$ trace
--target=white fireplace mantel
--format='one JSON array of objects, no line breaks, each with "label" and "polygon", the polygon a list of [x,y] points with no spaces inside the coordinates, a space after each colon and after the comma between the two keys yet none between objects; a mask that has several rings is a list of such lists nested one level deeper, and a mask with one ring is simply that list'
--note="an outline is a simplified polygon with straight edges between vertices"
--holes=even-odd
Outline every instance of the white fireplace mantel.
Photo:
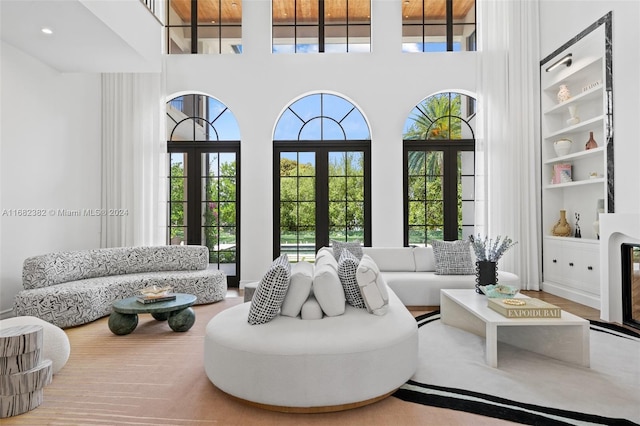
[{"label": "white fireplace mantel", "polygon": [[626,243],[640,244],[640,214],[634,213],[613,213],[599,215],[601,247],[600,253],[601,275],[601,319],[605,321],[623,323],[622,301],[621,244]]}]

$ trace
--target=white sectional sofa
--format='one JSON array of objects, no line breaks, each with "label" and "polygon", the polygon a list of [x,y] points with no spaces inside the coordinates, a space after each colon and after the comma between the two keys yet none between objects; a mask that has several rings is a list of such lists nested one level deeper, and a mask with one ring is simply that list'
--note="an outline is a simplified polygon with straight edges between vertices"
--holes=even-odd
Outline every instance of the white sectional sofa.
[{"label": "white sectional sofa", "polygon": [[339,411],[370,404],[386,397],[412,377],[418,365],[418,328],[414,318],[393,292],[389,292],[388,310],[385,315],[379,316],[347,304],[344,314],[316,320],[304,320],[299,317],[279,315],[266,324],[250,325],[247,320],[251,303],[246,303],[230,308],[215,316],[207,325],[204,348],[204,363],[207,376],[219,389],[234,397],[266,409],[287,412],[322,412]]},{"label": "white sectional sofa", "polygon": [[[476,275],[436,275],[435,260],[433,246],[426,247],[362,247],[362,251],[375,261],[388,285],[406,306],[438,306],[440,302],[440,289],[475,289]],[[498,283],[520,288],[520,279],[516,274],[498,270]],[[333,250],[327,247],[322,250]]]},{"label": "white sectional sofa", "polygon": [[138,294],[140,289],[154,285],[161,286],[171,286],[176,293],[188,293],[197,296],[196,304],[212,303],[224,299],[227,291],[226,274],[208,265],[209,253],[207,246],[149,246],[143,247],[122,247],[51,253],[27,258],[23,266],[23,290],[16,295],[14,303],[14,313],[18,316],[34,316],[62,328],[84,324],[110,314],[113,301]]}]

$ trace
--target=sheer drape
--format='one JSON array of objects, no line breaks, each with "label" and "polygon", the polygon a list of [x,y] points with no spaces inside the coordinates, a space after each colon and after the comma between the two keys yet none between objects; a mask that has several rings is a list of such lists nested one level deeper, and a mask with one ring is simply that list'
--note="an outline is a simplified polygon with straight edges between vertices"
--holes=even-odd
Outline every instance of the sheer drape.
[{"label": "sheer drape", "polygon": [[538,152],[539,78],[539,50],[538,1],[478,0],[479,81],[478,86],[477,183],[476,233],[493,237],[508,236],[519,243],[500,260],[500,269],[515,272],[520,276],[523,288],[535,290],[539,289],[540,234],[538,220],[539,196],[536,184],[539,180]]},{"label": "sheer drape", "polygon": [[163,81],[161,74],[118,74],[102,74],[102,194],[101,247],[144,245],[160,245],[165,243],[166,188],[166,144],[164,144]]}]

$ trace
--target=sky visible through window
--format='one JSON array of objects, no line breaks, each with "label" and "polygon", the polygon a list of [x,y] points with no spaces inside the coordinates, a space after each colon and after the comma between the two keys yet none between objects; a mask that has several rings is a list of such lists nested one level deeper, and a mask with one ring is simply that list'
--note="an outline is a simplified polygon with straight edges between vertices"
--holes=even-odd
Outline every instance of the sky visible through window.
[{"label": "sky visible through window", "polygon": [[[446,52],[446,42],[430,42],[426,43],[403,43],[402,48],[402,52]],[[279,45],[273,45],[272,52],[275,53],[318,53],[318,44],[298,44],[296,52],[296,46],[292,44],[283,44]],[[329,53],[333,52],[342,53],[346,52],[346,44],[325,44],[325,51]],[[367,44],[349,44],[349,52],[370,52],[370,46]],[[461,51],[461,44],[458,42],[454,42],[453,47],[453,51]]]}]

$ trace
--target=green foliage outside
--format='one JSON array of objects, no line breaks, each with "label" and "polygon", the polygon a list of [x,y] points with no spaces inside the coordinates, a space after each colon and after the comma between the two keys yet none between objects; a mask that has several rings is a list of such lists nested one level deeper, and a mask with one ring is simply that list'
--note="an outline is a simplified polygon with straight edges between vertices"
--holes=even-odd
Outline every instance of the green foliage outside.
[{"label": "green foliage outside", "polygon": [[[218,170],[210,171],[205,182],[205,189],[206,199],[202,206],[203,220],[203,232],[204,244],[211,249],[223,244],[236,244],[236,165],[233,161],[220,163],[219,174]],[[181,225],[185,227],[171,227],[170,239],[177,237],[185,241],[184,229],[186,229],[184,205],[182,201],[186,200],[184,172],[184,165],[179,162],[171,165],[170,200],[175,202],[171,204],[170,218],[172,226]],[[212,251],[210,259],[211,263],[235,263],[235,247],[227,251]]]},{"label": "green foliage outside", "polygon": [[[443,157],[441,151],[414,150],[409,152],[408,164],[409,182],[408,188],[409,210],[408,222],[410,227],[409,240],[410,244],[425,244],[429,241],[436,239],[442,239],[444,219],[443,200]],[[454,140],[461,139],[462,133],[462,121],[458,118],[461,113],[461,94],[440,94],[428,98],[419,105],[420,113],[415,114],[410,118],[414,121],[405,132],[403,136],[404,140]],[[458,224],[462,224],[462,216],[461,181],[458,179]],[[460,157],[458,157],[458,175],[460,175],[461,166]]]},{"label": "green foliage outside", "polygon": [[[363,240],[364,236],[364,156],[358,152],[346,152],[341,155],[332,155],[329,165],[329,218],[330,238],[343,241]],[[315,166],[310,163],[298,163],[290,159],[282,158],[280,162],[280,208],[281,244],[315,244],[316,206],[316,187]]]}]

